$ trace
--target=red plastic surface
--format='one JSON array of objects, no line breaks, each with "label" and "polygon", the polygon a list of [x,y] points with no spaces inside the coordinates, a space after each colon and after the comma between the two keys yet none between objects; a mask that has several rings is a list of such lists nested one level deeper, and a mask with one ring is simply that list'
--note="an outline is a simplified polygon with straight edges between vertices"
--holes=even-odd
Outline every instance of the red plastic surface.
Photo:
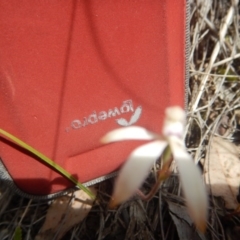
[{"label": "red plastic surface", "polygon": [[[161,132],[163,114],[166,107],[173,105],[184,105],[185,57],[185,0],[154,0],[132,1],[125,0],[85,1],[56,0],[48,1],[10,0],[6,1],[0,0],[0,127],[16,136],[43,153],[70,172],[82,182],[86,182],[114,171],[118,169],[138,142],[123,142],[102,146],[98,140],[110,130],[120,127],[119,123],[128,122],[135,113],[133,125],[140,125],[156,132]],[[18,148],[0,139],[0,157],[19,188],[28,193],[39,195],[57,192],[72,186],[70,182]],[[137,111],[142,112],[138,117]]]}]

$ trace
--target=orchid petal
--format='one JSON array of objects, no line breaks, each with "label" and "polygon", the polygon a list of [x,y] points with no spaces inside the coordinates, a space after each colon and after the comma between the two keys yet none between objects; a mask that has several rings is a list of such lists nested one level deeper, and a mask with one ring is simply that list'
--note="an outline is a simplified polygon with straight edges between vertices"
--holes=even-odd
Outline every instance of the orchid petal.
[{"label": "orchid petal", "polygon": [[177,106],[174,106],[166,108],[165,113],[165,120],[167,121],[176,122],[180,122],[184,125],[185,125],[186,119],[186,114],[185,112],[181,107]]},{"label": "orchid petal", "polygon": [[133,127],[128,127],[116,129],[107,133],[106,135],[102,137],[100,141],[105,144],[108,143],[117,141],[128,140],[152,140],[160,138],[158,135],[149,131],[144,128],[135,126],[131,126]]},{"label": "orchid petal", "polygon": [[185,195],[187,207],[188,207],[189,213],[195,223],[198,230],[204,232],[206,228],[208,203],[207,198],[207,194],[206,190],[202,181],[201,173],[199,169],[195,164],[190,156],[185,149],[184,144],[177,136],[172,136],[168,138],[170,147],[172,151],[173,156],[177,164],[180,178],[183,190]]},{"label": "orchid petal", "polygon": [[163,133],[163,136],[167,137],[173,135],[180,137],[178,138],[183,138],[183,134],[185,129],[186,116],[185,111],[181,108],[177,106],[173,107],[171,107],[167,108],[165,112],[165,116],[162,133]]},{"label": "orchid petal", "polygon": [[132,195],[136,193],[137,190],[141,185],[146,178],[154,163],[157,159],[162,153],[167,146],[167,142],[158,140],[146,144],[139,147],[134,150],[131,154],[126,162],[122,168],[116,181],[112,199],[110,206],[115,206],[129,199]]}]

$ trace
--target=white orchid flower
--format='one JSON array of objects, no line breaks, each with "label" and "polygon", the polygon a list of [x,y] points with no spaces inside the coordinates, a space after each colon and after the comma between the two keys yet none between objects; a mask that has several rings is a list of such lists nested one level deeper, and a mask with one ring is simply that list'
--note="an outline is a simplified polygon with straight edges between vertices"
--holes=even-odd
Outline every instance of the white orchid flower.
[{"label": "white orchid flower", "polygon": [[163,153],[166,148],[169,147],[172,153],[173,158],[176,162],[183,191],[186,199],[186,203],[189,213],[195,224],[198,230],[204,232],[207,220],[207,212],[208,204],[206,191],[202,179],[200,170],[193,161],[190,155],[186,150],[183,138],[183,134],[185,129],[185,123],[186,119],[185,112],[179,107],[168,107],[165,112],[165,119],[162,131],[162,137],[141,127],[134,126],[117,129],[106,134],[101,140],[102,143],[107,143],[126,140],[149,140],[150,142],[136,148],[131,154],[121,169],[118,177],[116,180],[112,198],[110,205],[115,206],[127,200],[135,194],[142,184],[148,175],[154,163]]}]

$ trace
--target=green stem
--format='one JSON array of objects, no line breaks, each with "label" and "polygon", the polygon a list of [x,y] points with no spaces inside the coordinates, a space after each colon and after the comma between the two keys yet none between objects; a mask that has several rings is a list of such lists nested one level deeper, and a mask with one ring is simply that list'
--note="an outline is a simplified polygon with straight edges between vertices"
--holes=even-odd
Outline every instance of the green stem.
[{"label": "green stem", "polygon": [[76,179],[68,172],[63,168],[59,165],[57,164],[46,156],[35,149],[29,145],[22,141],[16,137],[5,131],[1,129],[0,128],[0,133],[4,138],[8,138],[9,139],[21,147],[25,149],[33,154],[39,158],[43,161],[48,165],[52,167],[58,172],[64,176],[76,185],[85,192],[93,199],[95,198],[95,195],[91,192],[89,188],[86,187],[82,184]]}]

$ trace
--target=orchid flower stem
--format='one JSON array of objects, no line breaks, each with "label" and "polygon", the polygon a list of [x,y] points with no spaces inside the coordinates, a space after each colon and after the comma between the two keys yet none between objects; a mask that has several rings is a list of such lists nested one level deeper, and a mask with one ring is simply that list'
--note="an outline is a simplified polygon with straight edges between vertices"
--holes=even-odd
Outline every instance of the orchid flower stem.
[{"label": "orchid flower stem", "polygon": [[76,185],[85,192],[93,199],[95,199],[95,195],[86,187],[83,185],[75,178],[68,172],[63,168],[59,165],[54,162],[46,156],[35,149],[21,140],[11,134],[7,132],[2,129],[0,129],[0,135],[1,135],[6,139],[16,144],[22,148],[33,154],[50,167],[52,167],[56,170],[55,171],[59,173],[65,177],[69,180]]},{"label": "orchid flower stem", "polygon": [[163,181],[167,179],[170,176],[171,172],[170,173],[169,168],[173,160],[173,158],[169,158],[167,161],[165,158],[165,161],[163,165],[163,168],[158,172],[158,176],[157,181],[152,188],[148,194],[146,195],[139,190],[138,189],[137,193],[143,200],[148,201],[155,196],[156,192],[158,191],[160,186],[162,182]]},{"label": "orchid flower stem", "polygon": [[[167,146],[163,153],[162,158],[163,166],[166,162],[167,164],[169,160],[172,156],[171,148],[168,146]],[[171,165],[172,160],[170,163]]]}]

